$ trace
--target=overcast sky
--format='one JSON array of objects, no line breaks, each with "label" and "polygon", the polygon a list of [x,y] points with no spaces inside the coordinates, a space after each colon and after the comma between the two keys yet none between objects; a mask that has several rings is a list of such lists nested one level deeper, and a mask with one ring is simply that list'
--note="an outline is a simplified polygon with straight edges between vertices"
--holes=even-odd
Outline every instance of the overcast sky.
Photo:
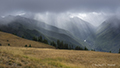
[{"label": "overcast sky", "polygon": [[91,12],[95,11],[93,12],[97,11],[95,12],[104,11],[115,12],[117,9],[118,8],[120,7],[120,0],[0,0],[0,9],[1,13],[8,12],[23,10],[24,11],[39,12],[43,12],[47,11],[54,12],[63,12],[68,11],[79,12],[83,11],[84,12]]},{"label": "overcast sky", "polygon": [[7,15],[12,14],[21,13],[21,15],[25,13],[23,12],[28,13],[43,13],[47,12],[54,13],[66,13],[70,12],[68,13],[74,13],[71,15],[75,16],[75,13],[77,16],[79,12],[79,15],[84,16],[89,15],[86,17],[89,17],[93,12],[94,16],[95,14],[99,16],[100,14],[104,15],[108,14],[106,15],[118,14],[116,15],[120,14],[120,0],[0,0],[0,15],[3,16],[7,14]]}]

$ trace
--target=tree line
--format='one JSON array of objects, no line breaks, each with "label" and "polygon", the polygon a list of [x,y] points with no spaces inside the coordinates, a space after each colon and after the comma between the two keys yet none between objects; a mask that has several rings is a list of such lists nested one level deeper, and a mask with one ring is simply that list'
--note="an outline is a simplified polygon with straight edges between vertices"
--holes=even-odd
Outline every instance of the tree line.
[{"label": "tree line", "polygon": [[[57,40],[57,42],[51,41],[53,42],[49,42],[51,43],[49,44],[47,40],[42,38],[42,36],[36,37],[35,36],[31,39],[34,41],[42,42],[43,43],[48,44],[53,46],[57,49],[64,49],[77,50],[88,50],[88,48],[86,47],[83,48],[79,46],[75,46],[67,44],[68,43],[63,43],[63,41]],[[96,51],[92,49],[91,51]],[[120,48],[119,51],[118,53],[120,53]],[[21,37],[24,38],[24,36]],[[111,54],[111,51],[110,52]]]},{"label": "tree line", "polygon": [[48,44],[48,41],[46,39],[42,39],[42,36],[36,37],[34,36],[32,40],[40,42],[47,44]]},{"label": "tree line", "polygon": [[40,42],[54,46],[56,49],[68,49],[81,50],[88,50],[87,47],[83,48],[79,46],[76,46],[76,47],[72,45],[69,45],[69,44],[62,42],[64,41],[57,40],[57,42],[53,41],[49,43],[48,42],[47,40],[42,38],[42,36],[36,37],[34,36],[32,40]]},{"label": "tree line", "polygon": [[57,48],[58,49],[69,49],[82,50],[89,50],[85,47],[86,48],[83,48],[79,46],[74,47],[73,45],[70,45],[66,43],[63,43],[63,41],[57,40],[57,43],[56,43],[53,41],[49,44]]}]

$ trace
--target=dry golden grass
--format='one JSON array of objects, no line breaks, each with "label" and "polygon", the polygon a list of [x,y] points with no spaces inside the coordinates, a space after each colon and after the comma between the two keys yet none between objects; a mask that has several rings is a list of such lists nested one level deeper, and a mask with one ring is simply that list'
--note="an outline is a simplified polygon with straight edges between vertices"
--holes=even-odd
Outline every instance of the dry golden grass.
[{"label": "dry golden grass", "polygon": [[[55,48],[49,45],[37,42],[24,39],[11,34],[6,33],[2,32],[0,32],[0,44],[2,44],[2,46],[0,46],[0,68],[120,68],[120,54],[107,53],[103,52],[85,51],[68,50],[64,50],[54,49]],[[30,43],[32,47],[24,47],[25,45],[29,45]],[[10,46],[7,45],[10,44]]]},{"label": "dry golden grass", "polygon": [[52,49],[44,48],[45,49],[39,48],[33,48],[17,47],[1,46],[0,49],[0,66],[3,67],[14,67],[18,68],[16,67],[26,68],[30,67],[37,68],[120,68],[120,54],[106,53],[102,52],[86,51],[67,50]]},{"label": "dry golden grass", "polygon": [[0,33],[0,44],[2,44],[2,46],[8,46],[9,43],[11,47],[12,46],[19,47],[24,47],[25,45],[29,46],[31,44],[32,47],[41,48],[53,48],[55,47],[42,43],[33,41],[21,38],[12,34],[1,32]]}]

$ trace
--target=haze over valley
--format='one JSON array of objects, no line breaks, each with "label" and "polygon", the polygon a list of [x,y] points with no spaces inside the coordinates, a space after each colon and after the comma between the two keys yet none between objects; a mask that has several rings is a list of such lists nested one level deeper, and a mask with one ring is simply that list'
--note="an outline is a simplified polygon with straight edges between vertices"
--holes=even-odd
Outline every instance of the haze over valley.
[{"label": "haze over valley", "polygon": [[[92,63],[96,62],[96,65],[99,61],[98,59],[102,60],[103,61],[99,63],[106,62],[106,63],[112,61],[110,62],[116,63],[116,67],[120,68],[117,58],[120,58],[118,54],[116,53],[120,53],[120,0],[67,0],[48,0],[50,1],[42,0],[8,0],[10,1],[5,0],[1,0],[0,3],[0,50],[0,56],[4,56],[3,57],[0,61],[0,65],[3,67],[17,67],[20,65],[17,65],[18,61],[13,61],[15,62],[9,64],[7,60],[4,58],[9,59],[11,58],[6,58],[5,55],[10,56],[16,58],[17,52],[13,53],[10,52],[18,51],[15,49],[19,49],[18,52],[20,52],[19,59],[21,61],[24,57],[25,59],[23,60],[30,61],[31,64],[34,61],[33,65],[31,65],[27,64],[28,67],[35,67],[37,63],[37,67],[46,68],[50,66],[53,68],[79,68],[82,64],[83,68],[87,68],[85,62],[84,64],[84,60],[89,64],[89,68],[96,68],[96,66],[92,67]],[[26,67],[26,64],[23,63],[25,62],[19,61],[20,64],[21,62],[21,66]],[[83,61],[79,62],[73,58],[77,58],[78,55],[78,61],[79,60],[83,60]],[[88,58],[91,61],[88,61],[84,59],[82,57]],[[90,59],[96,57],[97,54],[97,59],[97,60]],[[6,48],[11,48],[8,53]],[[68,57],[69,59],[65,58],[64,55]],[[115,61],[112,59],[111,58],[115,58]],[[37,62],[41,63],[40,66]],[[32,53],[28,53],[26,52],[31,52],[32,50]],[[49,55],[47,51],[51,51],[49,53]],[[42,56],[39,59],[38,56]],[[57,60],[57,65],[55,61],[55,60]],[[91,57],[84,56],[87,55]],[[8,65],[3,65],[6,63]],[[80,55],[77,54],[79,54],[80,51]],[[102,55],[103,53],[104,57]],[[99,54],[100,57],[98,57]],[[61,53],[64,52],[63,54]]]},{"label": "haze over valley", "polygon": [[[45,16],[45,18],[39,17],[39,13],[37,17],[35,16],[37,15],[33,15],[33,18],[27,17],[24,16],[26,15],[11,15],[5,16],[5,17],[0,19],[0,28],[2,31],[14,34],[16,34],[21,37],[24,36],[25,36],[26,39],[31,39],[32,41],[33,36],[39,37],[40,36],[47,39],[49,42],[53,41],[57,42],[57,40],[60,40],[67,44],[76,46],[87,47],[89,49],[93,49],[97,51],[103,51],[107,52],[111,51],[115,53],[115,52],[117,53],[118,52],[120,47],[119,45],[120,44],[115,42],[118,41],[119,41],[119,37],[115,37],[118,36],[119,36],[119,25],[120,19],[116,15],[110,16],[109,15],[108,19],[102,20],[104,21],[100,24],[96,26],[92,23],[90,23],[76,16],[71,18],[70,16],[63,17],[59,15],[58,17],[56,14],[55,18],[53,13],[51,16],[53,15],[53,17],[48,16]],[[113,44],[109,44],[110,40],[112,40],[112,39],[116,39],[116,41],[114,40],[111,43]],[[109,34],[108,32],[107,28],[108,30],[109,28]],[[110,25],[112,26],[107,26]],[[114,30],[114,34],[113,32]],[[108,40],[108,44],[107,42]],[[64,19],[61,19],[62,18]]]}]

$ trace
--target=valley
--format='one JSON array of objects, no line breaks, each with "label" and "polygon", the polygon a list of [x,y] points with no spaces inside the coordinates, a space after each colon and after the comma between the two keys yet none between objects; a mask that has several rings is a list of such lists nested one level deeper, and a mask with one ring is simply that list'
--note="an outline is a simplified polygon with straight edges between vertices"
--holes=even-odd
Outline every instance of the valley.
[{"label": "valley", "polygon": [[120,0],[0,0],[0,68],[120,68]]},{"label": "valley", "polygon": [[69,18],[69,21],[64,22],[64,26],[60,28],[61,27],[56,26],[53,24],[46,24],[45,22],[39,21],[33,19],[20,16],[15,16],[9,15],[4,18],[0,19],[0,29],[1,31],[14,34],[20,37],[24,37],[26,39],[32,40],[34,36],[36,38],[41,36],[43,40],[45,40],[44,39],[48,41],[48,45],[49,44],[54,41],[56,44],[57,42],[57,40],[63,41],[64,44],[68,44],[68,46],[73,46],[73,50],[76,46],[81,46],[79,47],[84,48],[87,47],[90,51],[91,49],[97,51],[107,52],[111,51],[113,53],[118,53],[120,48],[119,41],[120,37],[119,36],[119,29],[120,23],[119,25],[120,20],[116,17],[111,17],[111,18],[104,21],[100,26],[96,27],[95,27],[91,24],[90,23],[85,21],[81,19],[76,17],[74,18]]},{"label": "valley", "polygon": [[[100,67],[109,68],[118,68],[120,67],[119,62],[120,64],[120,54],[116,53],[99,52],[95,51],[76,50],[72,50],[56,49],[53,46],[39,42],[34,41],[25,39],[12,34],[7,33],[3,32],[0,32],[0,68],[102,68]],[[32,46],[29,46],[30,45]]]}]

